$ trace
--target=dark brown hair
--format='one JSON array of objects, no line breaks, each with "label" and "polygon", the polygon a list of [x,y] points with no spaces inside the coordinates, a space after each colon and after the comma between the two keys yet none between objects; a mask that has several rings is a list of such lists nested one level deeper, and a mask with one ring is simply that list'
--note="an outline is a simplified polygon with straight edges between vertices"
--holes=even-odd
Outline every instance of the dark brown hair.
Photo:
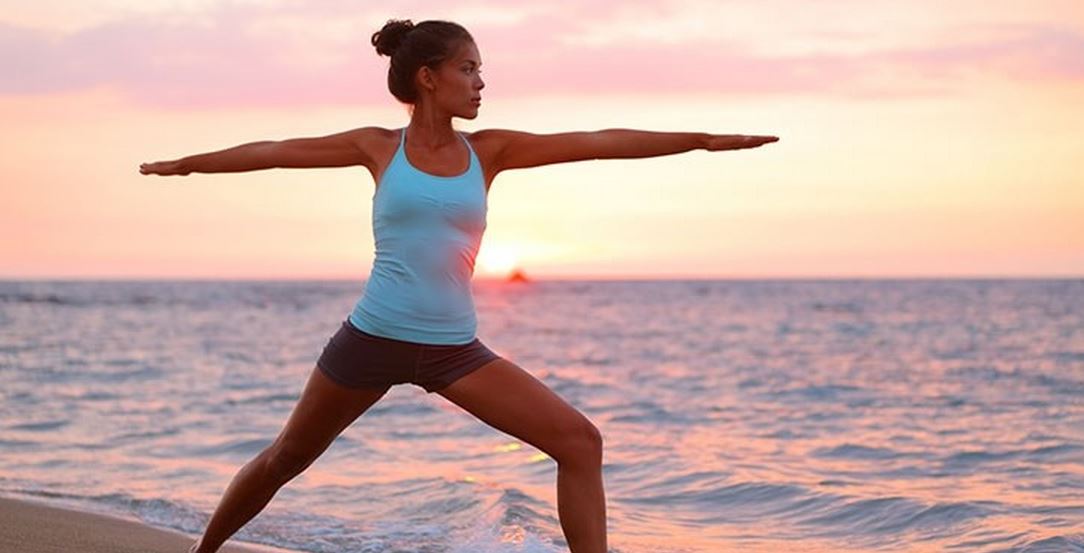
[{"label": "dark brown hair", "polygon": [[465,28],[453,22],[440,20],[428,20],[415,24],[408,20],[388,20],[381,30],[372,35],[371,42],[379,55],[389,56],[388,85],[389,91],[402,103],[415,104],[418,98],[414,77],[418,70],[424,66],[435,69],[445,60],[452,55],[463,42],[473,42],[473,38]]}]

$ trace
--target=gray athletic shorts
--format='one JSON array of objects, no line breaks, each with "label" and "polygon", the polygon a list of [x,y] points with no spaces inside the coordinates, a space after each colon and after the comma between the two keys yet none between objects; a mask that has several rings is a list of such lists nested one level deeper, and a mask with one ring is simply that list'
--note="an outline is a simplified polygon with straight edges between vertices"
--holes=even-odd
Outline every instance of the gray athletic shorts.
[{"label": "gray athletic shorts", "polygon": [[409,383],[422,387],[427,393],[438,391],[467,374],[500,357],[481,342],[477,337],[469,343],[458,345],[425,344],[377,336],[358,329],[347,318],[325,346],[317,362],[318,368],[333,381],[350,388],[383,388],[398,384]]}]

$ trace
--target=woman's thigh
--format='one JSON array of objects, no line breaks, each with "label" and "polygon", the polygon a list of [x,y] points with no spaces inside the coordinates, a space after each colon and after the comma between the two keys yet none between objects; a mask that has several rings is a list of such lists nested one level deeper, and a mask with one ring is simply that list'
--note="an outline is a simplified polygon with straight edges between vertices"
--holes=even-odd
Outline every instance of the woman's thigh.
[{"label": "woman's thigh", "polygon": [[491,426],[526,442],[546,453],[559,462],[564,458],[588,453],[596,455],[600,453],[602,439],[599,430],[581,413],[534,376],[506,358],[498,358],[436,392]]},{"label": "woman's thigh", "polygon": [[342,431],[380,399],[389,390],[388,386],[368,388],[348,388],[332,380],[318,368],[314,367],[299,399],[280,433],[270,448],[276,462],[296,471],[302,470],[318,458]]}]

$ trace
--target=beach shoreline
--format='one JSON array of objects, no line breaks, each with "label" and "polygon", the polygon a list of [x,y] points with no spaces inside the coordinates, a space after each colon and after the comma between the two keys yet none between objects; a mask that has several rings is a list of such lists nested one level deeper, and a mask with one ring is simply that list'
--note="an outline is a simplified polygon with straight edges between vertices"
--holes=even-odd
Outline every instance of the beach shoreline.
[{"label": "beach shoreline", "polygon": [[[29,499],[0,496],[0,550],[11,553],[68,553],[72,551],[87,553],[186,553],[196,537],[178,531],[153,527],[137,520],[55,506]],[[219,551],[223,553],[302,553],[297,551],[254,544],[243,544],[230,539]]]}]

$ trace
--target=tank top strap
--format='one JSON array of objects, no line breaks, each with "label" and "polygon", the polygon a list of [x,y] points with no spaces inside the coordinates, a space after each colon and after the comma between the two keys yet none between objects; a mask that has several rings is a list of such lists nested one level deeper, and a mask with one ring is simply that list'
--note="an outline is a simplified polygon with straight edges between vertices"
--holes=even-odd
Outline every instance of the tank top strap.
[{"label": "tank top strap", "polygon": [[[462,140],[466,145],[468,149],[469,155],[474,158],[477,159],[474,151],[471,145],[469,140],[459,131],[455,131],[456,133]],[[471,166],[473,167],[474,165],[472,162]]]},{"label": "tank top strap", "polygon": [[400,142],[395,153],[393,156],[392,164],[396,162],[402,157],[405,162],[405,139],[406,127],[400,129]]}]

